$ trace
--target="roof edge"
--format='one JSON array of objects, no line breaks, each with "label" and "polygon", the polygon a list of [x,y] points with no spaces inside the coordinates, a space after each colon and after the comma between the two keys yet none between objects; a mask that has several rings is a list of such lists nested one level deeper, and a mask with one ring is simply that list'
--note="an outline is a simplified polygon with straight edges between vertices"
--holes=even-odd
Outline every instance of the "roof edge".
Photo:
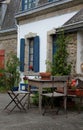
[{"label": "roof edge", "polygon": [[0,35],[9,34],[11,34],[11,32],[14,33],[18,32],[17,31],[17,29],[16,28],[12,28],[12,29],[0,30]]}]

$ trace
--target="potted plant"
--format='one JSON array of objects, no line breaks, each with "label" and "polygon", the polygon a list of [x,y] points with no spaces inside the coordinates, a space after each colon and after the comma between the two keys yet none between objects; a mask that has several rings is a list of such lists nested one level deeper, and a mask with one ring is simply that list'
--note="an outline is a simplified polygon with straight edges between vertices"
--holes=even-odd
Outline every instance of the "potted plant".
[{"label": "potted plant", "polygon": [[28,77],[25,75],[23,78],[25,84],[28,84]]},{"label": "potted plant", "polygon": [[49,80],[51,76],[51,73],[49,72],[40,72],[41,79],[44,80]]}]

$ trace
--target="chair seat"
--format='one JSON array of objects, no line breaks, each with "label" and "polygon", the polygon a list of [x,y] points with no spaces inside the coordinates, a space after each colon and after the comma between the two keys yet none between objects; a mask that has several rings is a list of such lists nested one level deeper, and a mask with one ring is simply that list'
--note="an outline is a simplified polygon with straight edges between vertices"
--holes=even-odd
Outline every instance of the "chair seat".
[{"label": "chair seat", "polygon": [[52,97],[58,97],[65,96],[65,94],[56,92],[52,92],[54,93],[48,93],[42,94],[43,96]]}]

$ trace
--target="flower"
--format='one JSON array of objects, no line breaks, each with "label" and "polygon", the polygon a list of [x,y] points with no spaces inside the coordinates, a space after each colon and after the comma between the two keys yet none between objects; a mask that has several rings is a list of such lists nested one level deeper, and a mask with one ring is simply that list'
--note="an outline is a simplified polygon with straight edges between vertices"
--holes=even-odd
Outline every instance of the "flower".
[{"label": "flower", "polygon": [[29,67],[30,70],[33,70],[33,66],[31,64]]},{"label": "flower", "polygon": [[76,85],[76,80],[73,79],[71,82],[71,85],[72,87]]},{"label": "flower", "polygon": [[77,80],[76,79],[72,79],[67,81],[67,85],[69,89],[75,90],[77,85]]},{"label": "flower", "polygon": [[77,80],[73,79],[71,81],[71,89],[75,90],[76,88]]}]

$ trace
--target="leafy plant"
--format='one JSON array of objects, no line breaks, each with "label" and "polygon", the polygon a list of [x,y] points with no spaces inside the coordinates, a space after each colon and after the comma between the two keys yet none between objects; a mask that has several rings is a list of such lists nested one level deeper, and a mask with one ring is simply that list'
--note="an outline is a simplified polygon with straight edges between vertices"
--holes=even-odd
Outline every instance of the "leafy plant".
[{"label": "leafy plant", "polygon": [[57,35],[56,46],[57,48],[53,58],[53,63],[49,63],[51,62],[47,61],[47,64],[51,65],[50,66],[50,70],[53,76],[54,74],[54,76],[57,75],[61,75],[59,76],[65,75],[69,75],[71,71],[71,64],[68,64],[67,58],[68,59],[67,45],[69,41],[69,37],[67,36],[65,36],[64,31],[59,31],[61,32]]},{"label": "leafy plant", "polygon": [[10,54],[9,52],[8,59],[6,64],[6,68],[5,69],[1,69],[0,72],[2,74],[1,78],[2,80],[2,84],[6,84],[3,86],[7,86],[5,87],[9,89],[15,86],[18,86],[20,79],[20,74],[18,68],[20,64],[19,60],[16,55],[17,54],[15,54],[11,52]]},{"label": "leafy plant", "polygon": [[16,55],[17,54],[10,53],[8,57],[9,57],[6,65],[6,72],[10,74],[8,75],[9,79],[9,82],[11,86],[18,86],[18,84],[20,80],[20,74],[18,68],[20,64],[19,60]]}]

